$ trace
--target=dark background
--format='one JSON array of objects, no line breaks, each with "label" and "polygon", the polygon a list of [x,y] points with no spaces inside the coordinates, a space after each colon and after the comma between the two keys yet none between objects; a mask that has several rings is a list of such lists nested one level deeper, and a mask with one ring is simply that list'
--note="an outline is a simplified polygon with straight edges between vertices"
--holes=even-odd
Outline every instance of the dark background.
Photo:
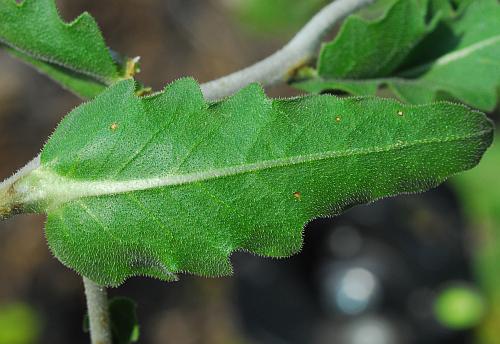
[{"label": "dark background", "polygon": [[[473,330],[453,330],[438,323],[433,314],[432,305],[439,291],[450,285],[475,286],[470,259],[470,239],[460,205],[453,191],[445,185],[424,195],[399,197],[356,208],[339,218],[316,220],[307,227],[303,253],[286,260],[272,260],[239,253],[233,256],[236,274],[230,278],[207,279],[183,275],[178,283],[168,283],[142,278],[133,278],[120,287],[110,290],[110,294],[127,296],[137,300],[141,329],[141,343],[218,343],[335,343],[370,344],[415,343],[472,343]],[[291,37],[294,25],[282,30],[261,31],[263,24],[245,21],[234,11],[236,0],[146,0],[136,1],[58,0],[61,15],[69,21],[86,9],[96,18],[110,47],[128,56],[141,56],[142,70],[137,79],[157,90],[179,77],[190,75],[203,82],[242,68],[272,53]],[[85,303],[81,278],[60,264],[49,252],[44,237],[42,216],[19,216],[0,224],[0,330],[8,308],[20,314],[12,324],[27,335],[22,343],[89,343],[88,336],[82,330]],[[37,154],[60,119],[81,101],[45,77],[0,51],[0,178],[7,177]],[[297,95],[297,91],[282,85],[267,92],[272,96]],[[348,290],[359,290],[358,295],[349,295]],[[299,27],[303,17],[297,17],[295,24]]]}]

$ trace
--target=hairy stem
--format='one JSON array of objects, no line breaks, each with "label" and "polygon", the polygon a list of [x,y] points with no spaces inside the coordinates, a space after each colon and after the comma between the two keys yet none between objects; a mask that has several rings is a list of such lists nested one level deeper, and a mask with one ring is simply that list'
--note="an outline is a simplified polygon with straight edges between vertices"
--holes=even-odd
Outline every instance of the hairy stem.
[{"label": "hairy stem", "polygon": [[212,100],[222,98],[230,95],[247,85],[254,82],[259,82],[264,86],[268,86],[283,82],[287,82],[294,74],[297,69],[311,61],[316,55],[324,37],[333,27],[337,22],[358,9],[374,1],[375,0],[337,0],[326,6],[311,19],[295,36],[292,40],[279,51],[255,64],[239,71],[201,85],[202,90],[205,97]]},{"label": "hairy stem", "polygon": [[98,285],[83,276],[83,280],[87,302],[90,329],[91,343],[94,344],[112,344],[112,340],[107,293],[105,288]]},{"label": "hairy stem", "polygon": [[18,194],[17,195],[13,188],[15,183],[28,174],[32,171],[40,166],[40,156],[38,155],[12,176],[0,183],[0,220],[7,218],[20,212],[22,212],[23,205]]}]

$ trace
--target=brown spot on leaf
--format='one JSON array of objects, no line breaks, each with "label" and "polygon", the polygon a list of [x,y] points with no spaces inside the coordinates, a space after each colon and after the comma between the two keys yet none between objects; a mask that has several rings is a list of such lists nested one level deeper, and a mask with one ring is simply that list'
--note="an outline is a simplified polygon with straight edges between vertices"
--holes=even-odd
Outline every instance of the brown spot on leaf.
[{"label": "brown spot on leaf", "polygon": [[294,192],[293,195],[295,199],[300,201],[302,196],[300,192],[296,191],[298,192]]}]

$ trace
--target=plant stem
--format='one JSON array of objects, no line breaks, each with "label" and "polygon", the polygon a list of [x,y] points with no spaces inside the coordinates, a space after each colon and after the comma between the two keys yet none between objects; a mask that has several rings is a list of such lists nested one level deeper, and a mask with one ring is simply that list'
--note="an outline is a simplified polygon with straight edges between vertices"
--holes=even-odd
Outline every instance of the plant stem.
[{"label": "plant stem", "polygon": [[23,177],[27,175],[32,171],[40,166],[40,156],[38,155],[12,176],[1,182],[0,183],[0,220],[11,216],[17,213],[21,212],[21,208],[23,205],[19,196],[13,189],[13,185]]},{"label": "plant stem", "polygon": [[296,70],[310,62],[316,55],[321,45],[323,38],[333,27],[340,20],[364,6],[375,0],[337,0],[326,6],[311,19],[295,36],[292,40],[279,51],[255,64],[239,71],[201,85],[202,90],[205,98],[212,100],[222,98],[230,95],[242,88],[251,83],[258,82],[265,86],[270,86],[282,82],[287,82],[294,74]]},{"label": "plant stem", "polygon": [[89,319],[91,343],[94,344],[112,344],[112,338],[110,324],[108,301],[106,288],[98,285],[83,276],[83,280],[87,302],[88,314]]}]

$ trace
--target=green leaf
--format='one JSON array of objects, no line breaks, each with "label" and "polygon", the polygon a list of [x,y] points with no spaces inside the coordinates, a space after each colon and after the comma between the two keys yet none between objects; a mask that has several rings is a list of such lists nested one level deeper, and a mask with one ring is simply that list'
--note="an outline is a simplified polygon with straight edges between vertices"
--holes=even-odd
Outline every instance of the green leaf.
[{"label": "green leaf", "polygon": [[497,273],[500,269],[500,189],[496,186],[498,183],[498,169],[500,165],[500,136],[496,136],[495,143],[485,156],[483,161],[478,168],[458,176],[452,179],[452,183],[460,198],[462,204],[471,224],[474,224],[474,230],[479,237],[483,237],[486,239],[478,243],[480,245],[475,253],[477,273],[483,287],[496,301],[499,311],[500,309],[500,274]]},{"label": "green leaf", "polygon": [[83,74],[80,74],[69,69],[53,64],[41,61],[6,46],[4,47],[10,54],[31,65],[41,72],[45,74],[55,81],[59,83],[63,88],[73,92],[82,98],[89,99],[94,97],[102,92],[108,86],[90,77]]},{"label": "green leaf", "polygon": [[21,303],[12,303],[10,304],[2,304],[0,307],[0,344],[27,344],[38,343],[40,339],[41,327],[41,320],[35,309],[32,308],[28,305]]},{"label": "green leaf", "polygon": [[370,4],[359,9],[355,14],[355,15],[368,21],[375,21],[386,15],[387,11],[391,9],[391,7],[399,0],[377,0]]},{"label": "green leaf", "polygon": [[270,35],[268,33],[289,34],[298,29],[307,22],[310,17],[323,6],[328,3],[328,0],[310,0],[306,1],[300,0],[247,0],[243,1],[238,1],[226,2],[235,13],[242,24],[253,32]]},{"label": "green leaf", "polygon": [[[130,344],[138,341],[140,333],[137,315],[136,311],[137,305],[132,299],[124,297],[115,297],[109,301],[109,313],[111,324],[112,340],[114,344]],[[87,313],[84,318],[83,325],[84,332],[89,332],[90,330],[89,317]]]},{"label": "green leaf", "polygon": [[75,93],[85,98],[89,98],[98,94],[107,86],[127,76],[127,64],[134,61],[115,61],[105,43],[101,33],[95,21],[88,13],[84,13],[72,22],[68,24],[62,21],[57,11],[54,0],[25,0],[19,4],[14,0],[0,0],[0,43],[18,58],[30,64]]},{"label": "green leaf", "polygon": [[299,82],[295,86],[309,92],[322,92],[326,90],[340,90],[358,95],[373,95],[382,87],[387,88],[400,99],[413,104],[426,103],[437,99],[448,98],[456,99],[483,110],[492,110],[497,103],[500,84],[500,71],[498,60],[500,53],[500,5],[497,0],[462,1],[457,10],[451,13],[450,6],[445,7],[443,2],[433,1],[430,12],[437,12],[426,31],[424,21],[429,14],[419,8],[415,0],[407,1],[399,0],[382,19],[372,22],[362,20],[354,16],[347,19],[335,40],[323,48],[318,63],[319,77]]},{"label": "green leaf", "polygon": [[441,325],[449,329],[459,331],[473,328],[480,324],[486,313],[486,304],[481,294],[472,287],[455,283],[449,286],[438,294],[434,303],[434,315]]},{"label": "green leaf", "polygon": [[197,83],[190,79],[182,79],[170,85],[161,93],[142,98],[135,96],[133,80],[119,82],[91,101],[73,110],[61,123],[42,151],[40,167],[18,181],[13,187],[16,191],[29,190],[27,198],[21,201],[29,210],[47,212],[46,235],[52,251],[63,263],[100,284],[116,286],[132,275],[145,275],[173,281],[179,271],[207,276],[228,275],[232,270],[228,257],[237,249],[273,257],[287,257],[301,249],[303,226],[313,218],[337,214],[350,206],[401,193],[423,191],[435,186],[451,175],[475,166],[492,139],[492,124],[484,115],[457,104],[445,103],[417,106],[404,105],[396,101],[371,97],[342,99],[328,95],[276,100],[268,99],[259,85],[251,85],[224,101],[207,104]]},{"label": "green leaf", "polygon": [[384,16],[373,21],[367,20],[357,15],[348,16],[336,39],[332,42],[324,45],[319,55],[318,70],[319,75],[325,78],[343,78],[378,77],[392,72],[403,60],[409,52],[424,35],[427,31],[427,25],[425,21],[425,7],[421,6],[417,0],[407,0],[394,3]]},{"label": "green leaf", "polygon": [[127,344],[137,342],[139,338],[139,326],[136,311],[137,305],[133,300],[123,297],[116,297],[109,301],[109,308],[111,321],[111,325],[113,337],[113,344]]},{"label": "green leaf", "polygon": [[470,226],[470,237],[474,238],[471,249],[474,274],[482,290],[486,295],[488,310],[486,318],[476,332],[481,339],[480,343],[494,343],[498,338],[498,319],[500,319],[500,208],[500,189],[498,185],[498,172],[500,164],[500,137],[497,133],[493,146],[486,153],[478,167],[452,178],[451,183],[457,194]]}]

